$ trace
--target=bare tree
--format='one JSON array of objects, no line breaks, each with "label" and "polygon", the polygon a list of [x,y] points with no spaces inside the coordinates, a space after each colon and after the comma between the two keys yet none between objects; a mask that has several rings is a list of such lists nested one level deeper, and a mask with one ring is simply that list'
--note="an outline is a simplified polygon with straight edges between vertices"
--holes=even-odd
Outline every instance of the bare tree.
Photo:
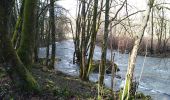
[{"label": "bare tree", "polygon": [[133,95],[135,95],[129,92],[132,91],[133,87],[132,89],[133,79],[133,77],[135,66],[137,55],[140,44],[144,34],[145,30],[146,29],[150,14],[151,10],[151,9],[153,6],[155,0],[148,0],[148,7],[146,15],[144,20],[142,24],[142,28],[140,32],[142,32],[137,36],[136,36],[133,48],[130,55],[129,60],[128,68],[125,81],[125,84],[121,98],[121,100],[127,99],[131,97]]}]

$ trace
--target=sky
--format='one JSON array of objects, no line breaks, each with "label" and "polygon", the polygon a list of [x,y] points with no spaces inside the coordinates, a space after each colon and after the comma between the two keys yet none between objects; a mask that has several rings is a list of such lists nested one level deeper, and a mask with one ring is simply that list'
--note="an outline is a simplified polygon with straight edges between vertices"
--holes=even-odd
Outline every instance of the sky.
[{"label": "sky", "polygon": [[68,10],[69,10],[69,11],[71,15],[71,16],[75,17],[76,15],[76,6],[77,0],[60,0],[62,1],[58,1],[57,3],[62,6]]},{"label": "sky", "polygon": [[[57,2],[58,4],[62,6],[68,10],[69,10],[69,11],[71,15],[71,16],[75,17],[76,15],[76,6],[77,0],[61,0]],[[129,12],[134,12],[138,10],[146,10],[147,5],[147,1],[149,0],[127,0],[128,4],[132,5],[134,8],[135,9],[130,9],[135,11],[131,11]],[[164,1],[165,2],[170,3],[170,0],[156,0],[156,2]],[[170,15],[170,10],[168,13],[169,17]]]},{"label": "sky", "polygon": [[[76,14],[76,6],[77,0],[60,0],[62,1],[58,1],[57,3],[65,8],[70,11],[71,15],[74,17]],[[140,10],[146,9],[146,0],[128,0],[129,4],[134,6],[134,8],[138,8],[136,9]]]},{"label": "sky", "polygon": [[[69,13],[69,16],[74,23],[75,22],[74,19],[76,19],[76,6],[77,0],[61,0],[56,3],[62,6],[69,11],[70,15]],[[129,9],[128,13],[130,14],[135,12],[139,10],[146,10],[147,8],[147,4],[148,0],[127,0],[128,4],[131,5],[131,7],[129,6],[128,10]],[[137,24],[142,23],[144,17],[146,13],[144,11],[143,13],[139,13],[135,15],[134,14],[131,18],[132,21],[133,19],[133,22]],[[169,3],[169,5],[165,5],[170,8],[170,0],[155,0],[155,3],[162,1],[168,3]],[[170,10],[166,11],[165,16],[166,14],[166,19],[167,17],[170,21]],[[125,8],[120,11],[122,12],[118,14],[120,14],[120,16],[127,14],[125,12]],[[137,34],[139,30],[136,30],[136,32]],[[74,25],[75,23],[73,25],[73,27],[75,27]],[[120,0],[123,1],[125,0]],[[117,9],[119,8],[118,6]]]}]

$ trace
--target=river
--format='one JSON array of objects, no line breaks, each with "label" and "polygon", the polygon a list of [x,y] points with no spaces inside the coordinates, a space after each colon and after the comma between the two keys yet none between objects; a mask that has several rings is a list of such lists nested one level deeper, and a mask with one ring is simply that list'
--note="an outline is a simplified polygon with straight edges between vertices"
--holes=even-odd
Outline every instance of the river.
[{"label": "river", "polygon": [[[155,100],[170,100],[170,58],[160,58],[150,57],[146,57],[146,59],[143,72],[140,81],[138,91],[140,91],[147,95],[151,95],[151,97]],[[55,65],[55,69],[58,70],[59,70],[67,74],[74,76],[78,76],[79,74],[79,69],[78,65],[72,63],[74,49],[74,45],[72,40],[63,40],[65,41],[57,42],[56,43],[56,57],[61,59],[61,61],[56,62]],[[124,83],[125,75],[127,70],[128,60],[128,54],[119,54],[118,52],[114,51],[115,55],[115,62],[118,66],[120,69],[120,70],[117,74],[121,76],[123,78],[119,79],[115,78],[115,85],[114,89],[117,90],[123,87]],[[137,59],[134,76],[137,81],[139,80],[139,77],[141,73],[142,65],[143,67],[144,56],[138,56]],[[99,60],[101,57],[101,47],[97,46],[95,48],[94,58],[95,60]],[[107,87],[110,87],[111,85],[111,75],[107,74],[106,76],[105,74],[105,78],[104,82]],[[44,58],[46,54],[46,49],[47,48],[43,47],[39,49],[39,56],[40,58]],[[92,73],[90,76],[90,80],[96,82],[98,79],[98,74],[96,73]],[[107,59],[110,59],[110,50],[107,50]]]}]

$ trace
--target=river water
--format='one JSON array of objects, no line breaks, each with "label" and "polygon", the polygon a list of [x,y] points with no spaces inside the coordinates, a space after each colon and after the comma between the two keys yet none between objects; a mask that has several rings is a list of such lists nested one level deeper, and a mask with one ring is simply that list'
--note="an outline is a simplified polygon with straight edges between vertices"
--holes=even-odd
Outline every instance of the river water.
[{"label": "river water", "polygon": [[[170,58],[162,58],[146,57],[146,62],[145,60],[144,68],[140,81],[138,91],[140,91],[147,95],[151,95],[151,97],[155,100],[170,100]],[[67,74],[74,76],[78,76],[79,74],[79,69],[78,65],[72,63],[74,49],[74,45],[72,40],[64,40],[66,41],[56,42],[56,57],[61,59],[61,61],[56,62],[55,65],[55,69],[58,70],[59,70]],[[115,85],[114,89],[117,90],[124,86],[125,75],[127,70],[128,60],[128,54],[119,54],[118,52],[114,51],[115,55],[115,62],[118,66],[120,69],[120,70],[117,74],[121,76],[123,78],[119,79],[115,78]],[[139,76],[141,75],[141,72],[144,60],[144,56],[138,56],[137,59],[134,76],[137,81],[139,80]],[[96,46],[95,50],[94,57],[95,60],[99,60],[101,57],[101,47],[97,46]],[[105,78],[104,82],[107,87],[110,87],[111,85],[111,75],[107,74],[106,76],[105,74]],[[45,47],[39,49],[39,56],[40,58],[44,58],[46,54],[46,49]],[[98,79],[98,73],[92,73],[90,76],[90,80],[94,82],[96,82]],[[107,50],[107,59],[110,59],[110,50]]]}]

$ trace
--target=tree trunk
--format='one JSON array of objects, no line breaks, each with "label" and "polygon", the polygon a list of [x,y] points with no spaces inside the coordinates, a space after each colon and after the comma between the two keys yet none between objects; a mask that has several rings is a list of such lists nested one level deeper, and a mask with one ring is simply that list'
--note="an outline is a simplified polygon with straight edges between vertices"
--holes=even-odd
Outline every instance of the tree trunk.
[{"label": "tree trunk", "polygon": [[49,49],[50,41],[50,37],[51,33],[50,35],[51,31],[50,24],[49,22],[46,32],[47,36],[47,38],[46,42],[47,40],[46,44],[47,42],[46,47],[47,47],[46,52],[46,66],[50,65],[49,64]]},{"label": "tree trunk", "polygon": [[[109,8],[110,10],[109,5],[110,5],[109,1],[111,0],[106,0],[105,15],[105,19],[104,34],[102,46],[102,49],[101,62],[99,70],[99,90],[98,91],[103,91],[103,86],[105,71],[106,60],[107,50],[107,45],[108,37],[109,29],[108,31],[109,23]],[[99,98],[100,96],[100,92],[99,93]]]},{"label": "tree trunk", "polygon": [[12,43],[8,37],[7,34],[8,34],[7,30],[8,30],[7,26],[7,22],[9,17],[9,13],[12,8],[13,2],[14,4],[13,0],[0,0],[0,2],[4,2],[2,3],[0,3],[0,36],[0,46],[1,52],[0,52],[3,59],[3,65],[5,68],[10,77],[15,84],[25,90],[30,91],[35,91],[39,90],[39,86],[38,84],[31,74],[25,67],[22,63],[15,51],[15,50],[12,45]]},{"label": "tree trunk", "polygon": [[[38,58],[39,44],[39,26],[40,28],[39,23],[39,19],[40,18],[36,17],[36,30],[35,35],[36,33],[35,37],[35,41],[34,54],[34,62],[38,62]],[[37,9],[36,14],[37,16],[39,12],[38,11],[38,7]]]},{"label": "tree trunk", "polygon": [[92,68],[93,60],[93,56],[95,47],[96,39],[97,32],[96,28],[97,18],[97,12],[98,4],[98,0],[95,0],[94,2],[94,6],[93,11],[94,9],[93,16],[93,20],[92,33],[91,42],[90,46],[91,44],[90,50],[88,62],[86,69],[85,67],[84,79],[88,80],[91,68]]},{"label": "tree trunk", "polygon": [[[35,33],[35,40],[34,55],[34,62],[36,62],[36,64],[39,60],[38,54],[39,50],[40,40],[40,25],[41,27],[44,27],[44,22],[44,18],[46,13],[42,15],[42,17],[43,15],[42,20],[39,15],[40,11],[40,6],[43,7],[44,7],[44,5],[42,6],[41,4],[42,0],[38,0],[37,5],[35,12],[36,12],[35,22],[36,26]],[[43,32],[44,30],[44,28],[43,28]],[[41,24],[42,22],[43,24]]]},{"label": "tree trunk", "polygon": [[51,57],[50,68],[53,68],[54,70],[55,58],[55,53],[56,49],[55,51],[56,47],[55,40],[56,39],[55,30],[55,20],[54,7],[54,0],[50,0],[50,10],[49,8],[50,12],[49,10],[50,14],[50,25],[51,31],[52,45],[52,50]]},{"label": "tree trunk", "polygon": [[85,59],[86,61],[85,56],[85,52],[86,54],[85,49],[85,36],[86,22],[85,15],[86,17],[85,10],[85,0],[83,0],[82,3],[82,13],[81,11],[82,15],[82,24],[81,22],[82,26],[82,30],[81,41],[81,55],[80,68],[80,78],[83,79],[83,78],[85,67],[86,62]]},{"label": "tree trunk", "polygon": [[124,99],[128,100],[129,97],[131,97],[131,93],[130,92],[132,89],[133,77],[135,66],[137,55],[138,50],[140,46],[140,44],[142,40],[145,30],[146,29],[150,14],[151,10],[152,6],[153,8],[154,0],[149,0],[149,8],[148,8],[146,16],[144,22],[143,20],[142,28],[141,32],[139,36],[136,36],[134,45],[130,55],[129,61],[128,68],[126,76],[125,85],[123,90],[123,94],[122,95],[121,100],[126,100]]},{"label": "tree trunk", "polygon": [[154,12],[152,7],[152,11],[151,14],[152,12],[151,21],[151,35],[152,33],[151,38],[151,51],[150,51],[152,55],[153,53],[153,29],[154,25],[153,20],[153,14]]},{"label": "tree trunk", "polygon": [[166,30],[168,29],[166,29],[167,25],[165,21],[165,26],[164,27],[165,31],[164,34],[164,38],[163,51],[166,56],[166,53],[167,49],[166,51],[167,46],[166,42],[167,38],[167,34],[166,36],[167,32]]},{"label": "tree trunk", "polygon": [[35,12],[37,1],[38,0],[25,0],[24,11],[24,19],[22,31],[21,40],[21,44],[18,50],[18,54],[21,60],[27,67],[32,64],[33,59],[33,55],[35,43],[35,32],[34,34],[35,30],[35,13],[37,12]]},{"label": "tree trunk", "polygon": [[21,37],[22,26],[23,22],[23,13],[25,0],[22,0],[22,3],[19,14],[15,27],[14,33],[11,41],[12,41],[12,43],[15,49],[17,49],[19,46],[20,41],[19,41]]},{"label": "tree trunk", "polygon": [[[75,50],[73,56],[73,63],[76,63],[74,62],[79,63],[80,63],[80,47],[79,49],[80,41],[80,37],[79,39],[80,35],[80,29],[81,31],[80,27],[81,28],[80,24],[81,22],[80,14],[81,4],[79,4],[77,8],[78,8],[77,14],[76,25],[76,30],[74,42],[74,46]],[[77,3],[78,5],[78,2]],[[78,59],[75,59],[76,58]]]},{"label": "tree trunk", "polygon": [[162,52],[163,47],[162,44],[162,40],[164,28],[164,12],[162,7],[161,9],[161,14],[162,12],[161,16],[162,14],[161,19],[161,24],[160,29],[161,27],[160,31],[160,35],[157,37],[159,37],[158,42],[158,46],[157,44],[158,48],[157,48],[159,53],[161,54],[163,51]]}]

